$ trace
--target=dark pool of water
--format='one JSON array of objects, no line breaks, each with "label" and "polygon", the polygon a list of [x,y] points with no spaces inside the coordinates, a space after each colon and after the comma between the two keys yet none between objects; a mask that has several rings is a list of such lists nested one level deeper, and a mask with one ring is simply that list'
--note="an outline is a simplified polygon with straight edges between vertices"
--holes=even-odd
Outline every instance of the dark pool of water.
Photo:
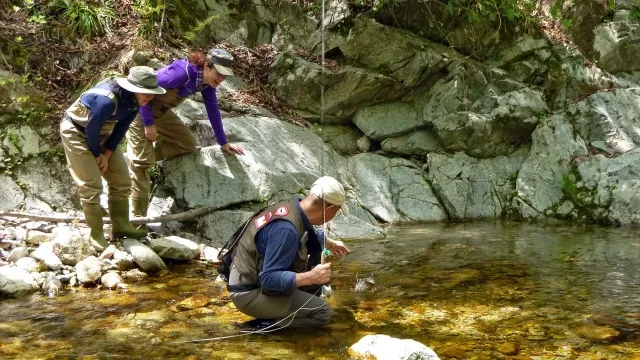
[{"label": "dark pool of water", "polygon": [[[250,335],[199,343],[179,344],[180,341],[239,335],[234,324],[250,319],[236,311],[228,301],[222,286],[214,283],[215,270],[202,264],[174,265],[168,275],[130,284],[126,292],[76,288],[65,291],[53,299],[39,294],[27,299],[0,300],[0,358],[27,359],[331,359],[348,358],[347,348],[366,334],[378,333],[417,340],[434,349],[442,359],[640,359],[640,239],[635,229],[560,225],[537,225],[497,222],[479,222],[453,225],[439,224],[392,228],[386,240],[349,243],[352,254],[334,264],[333,295],[329,300],[336,313],[330,327],[314,331],[287,331],[266,335]],[[193,296],[209,299],[208,304],[197,309],[178,311],[176,304]],[[366,278],[374,280],[361,292],[353,291],[357,281]]]}]

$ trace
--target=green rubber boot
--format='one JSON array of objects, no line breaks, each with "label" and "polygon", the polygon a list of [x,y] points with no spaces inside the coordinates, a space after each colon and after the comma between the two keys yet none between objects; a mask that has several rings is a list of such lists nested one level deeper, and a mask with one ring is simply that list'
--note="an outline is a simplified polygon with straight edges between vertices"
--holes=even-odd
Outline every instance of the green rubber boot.
[{"label": "green rubber boot", "polygon": [[112,234],[114,238],[121,238],[125,237],[130,238],[141,238],[147,235],[148,231],[145,229],[137,229],[130,223],[129,216],[129,202],[128,198],[123,200],[117,200],[109,201],[109,212],[112,223]]},{"label": "green rubber boot", "polygon": [[[149,199],[147,198],[131,197],[132,213],[135,217],[146,217],[149,205]],[[138,225],[132,225],[137,229],[147,229],[146,224],[140,224]]]},{"label": "green rubber boot", "polygon": [[83,209],[84,214],[86,223],[90,229],[90,239],[91,244],[96,250],[101,251],[110,245],[104,237],[103,225],[102,210],[99,205],[97,206],[84,206]]}]

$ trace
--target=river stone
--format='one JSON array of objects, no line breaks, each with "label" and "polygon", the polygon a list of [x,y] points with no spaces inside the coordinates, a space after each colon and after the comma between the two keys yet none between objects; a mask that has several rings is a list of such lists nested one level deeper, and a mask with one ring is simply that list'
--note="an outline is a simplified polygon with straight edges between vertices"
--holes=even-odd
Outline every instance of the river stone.
[{"label": "river stone", "polygon": [[29,272],[38,272],[46,270],[45,266],[43,263],[41,267],[41,265],[39,261],[33,258],[29,257],[25,257],[18,259],[15,264],[16,266]]},{"label": "river stone", "polygon": [[79,282],[84,285],[92,284],[98,282],[102,274],[102,263],[99,259],[94,256],[91,256],[79,262],[75,265],[76,275]]},{"label": "river stone", "polygon": [[38,245],[45,242],[49,242],[53,240],[55,237],[54,235],[49,233],[33,230],[29,230],[27,231],[26,242],[29,244],[34,245]]},{"label": "river stone", "polygon": [[177,260],[190,260],[199,256],[200,252],[198,244],[190,240],[178,237],[179,236],[169,236],[161,238],[155,239],[150,239],[149,243],[149,247],[162,258]]},{"label": "river stone", "polygon": [[168,268],[163,261],[153,250],[136,240],[132,239],[124,239],[123,245],[127,252],[131,254],[136,264],[144,271],[154,273]]},{"label": "river stone", "polygon": [[118,285],[119,284],[123,282],[122,279],[118,273],[114,272],[108,272],[103,275],[102,276],[100,281],[103,286],[109,289],[115,289]]},{"label": "river stone", "polygon": [[433,350],[422,344],[414,340],[393,338],[387,335],[375,334],[377,335],[367,335],[362,338],[355,344],[348,348],[348,352],[350,356],[370,359],[387,360],[439,360],[438,356]]},{"label": "river stone", "polygon": [[507,343],[498,344],[500,345],[496,346],[496,350],[505,355],[514,356],[512,355],[517,355],[519,351],[519,345],[515,343],[509,342],[505,342]]},{"label": "river stone", "polygon": [[117,266],[120,271],[125,271],[130,270],[135,268],[135,266],[132,255],[124,251],[116,250],[113,256],[113,261]]},{"label": "river stone", "polygon": [[557,114],[546,119],[537,127],[532,136],[533,141],[530,153],[520,169],[516,183],[516,196],[523,202],[517,202],[523,217],[541,217],[545,211],[560,203],[564,195],[562,189],[563,179],[570,174],[571,167],[570,162],[574,157],[587,155],[588,151],[582,138],[575,134],[574,130],[564,114]]},{"label": "river stone", "polygon": [[143,280],[147,278],[148,278],[148,274],[139,270],[140,269],[133,269],[131,270],[122,272],[122,275],[121,273],[123,279],[138,280]]},{"label": "river stone", "polygon": [[381,141],[385,139],[403,134],[424,126],[422,119],[418,117],[416,110],[410,105],[406,103],[396,102],[397,103],[381,104],[375,105],[363,108],[355,113],[353,120],[354,124],[365,134],[369,137],[375,140]]},{"label": "river stone", "polygon": [[42,243],[36,250],[31,253],[31,256],[36,259],[44,262],[48,268],[54,271],[58,271],[58,270],[62,269],[63,263],[53,251],[53,245],[50,243]]},{"label": "river stone", "polygon": [[396,137],[388,138],[382,141],[381,146],[383,150],[403,156],[425,156],[430,153],[435,152],[444,152],[444,149],[431,130],[425,129],[419,129]]},{"label": "river stone", "polygon": [[621,334],[618,330],[607,326],[601,326],[590,324],[578,324],[576,325],[570,326],[570,330],[577,335],[592,342],[607,343],[611,342],[617,339]]},{"label": "river stone", "polygon": [[20,187],[14,182],[12,178],[4,174],[0,174],[0,210],[12,210],[17,208],[21,205],[24,200],[25,196]]},{"label": "river stone", "polygon": [[16,247],[9,253],[6,260],[10,262],[15,262],[21,258],[27,257],[29,254],[28,248],[24,247]]},{"label": "river stone", "polygon": [[219,251],[220,250],[212,247],[207,246],[203,249],[202,254],[202,258],[205,260],[209,263],[214,264],[218,264],[219,262],[218,257]]},{"label": "river stone", "polygon": [[387,222],[414,221],[430,221],[443,220],[447,218],[445,211],[429,185],[426,181],[420,169],[408,160],[400,159],[391,159],[375,154],[359,154],[348,159],[347,174],[348,182],[354,186],[353,191],[358,202],[363,208],[376,217]]},{"label": "river stone", "polygon": [[117,249],[116,248],[114,245],[109,245],[99,256],[98,258],[102,260],[105,259],[111,259],[114,255]]},{"label": "river stone", "polygon": [[53,251],[64,264],[73,266],[83,259],[94,254],[95,252],[89,241],[88,236],[82,236],[79,229],[70,227],[59,227],[54,234],[55,237],[52,243],[53,245]]},{"label": "river stone", "polygon": [[53,272],[48,272],[43,274],[44,280],[41,286],[41,291],[45,294],[50,297],[57,295],[62,287],[62,283]]},{"label": "river stone", "polygon": [[19,297],[28,295],[30,293],[37,291],[38,285],[33,276],[27,271],[12,265],[0,266],[0,296],[5,297]]},{"label": "river stone", "polygon": [[519,171],[529,152],[529,148],[524,148],[508,156],[500,156],[489,159],[478,159],[470,157],[463,153],[457,153],[452,155],[428,154],[428,178],[432,187],[446,209],[451,219],[464,219],[500,217],[506,209],[510,207],[510,201],[515,189],[515,182]]},{"label": "river stone", "polygon": [[190,310],[203,307],[207,305],[210,301],[209,297],[204,294],[197,294],[190,297],[176,304],[176,310],[181,311]]}]

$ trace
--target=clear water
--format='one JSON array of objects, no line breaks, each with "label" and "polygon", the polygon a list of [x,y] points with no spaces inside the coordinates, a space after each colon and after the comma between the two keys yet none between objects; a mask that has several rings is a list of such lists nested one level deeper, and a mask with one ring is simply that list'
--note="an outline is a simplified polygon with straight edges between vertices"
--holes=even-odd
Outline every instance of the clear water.
[{"label": "clear water", "polygon": [[[139,282],[130,282],[128,290],[69,289],[53,299],[37,294],[29,298],[0,300],[0,358],[25,359],[348,359],[347,348],[365,335],[377,333],[417,340],[434,349],[442,359],[640,359],[640,237],[635,229],[589,226],[543,225],[497,222],[479,222],[453,225],[439,224],[391,228],[389,237],[381,241],[349,243],[352,253],[333,265],[333,295],[329,300],[336,313],[330,326],[316,331],[286,331],[265,335],[249,335],[196,343],[176,343],[180,341],[239,335],[234,324],[251,319],[239,313],[229,302],[223,286],[215,283],[215,269],[199,263],[173,265],[169,274]],[[179,311],[175,305],[192,296],[204,300],[196,309]],[[357,280],[371,277],[376,282],[360,292],[353,291]]]}]

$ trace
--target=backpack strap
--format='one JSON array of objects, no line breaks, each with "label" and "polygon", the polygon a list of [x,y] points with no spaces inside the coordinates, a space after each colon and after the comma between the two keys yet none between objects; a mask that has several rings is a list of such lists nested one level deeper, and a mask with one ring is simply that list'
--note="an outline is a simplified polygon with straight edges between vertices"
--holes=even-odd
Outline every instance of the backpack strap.
[{"label": "backpack strap", "polygon": [[96,88],[92,88],[83,93],[84,94],[93,94],[105,96],[109,98],[113,101],[115,105],[115,109],[111,115],[114,116],[116,115],[118,106],[118,99],[117,97],[112,91],[104,89]]}]

